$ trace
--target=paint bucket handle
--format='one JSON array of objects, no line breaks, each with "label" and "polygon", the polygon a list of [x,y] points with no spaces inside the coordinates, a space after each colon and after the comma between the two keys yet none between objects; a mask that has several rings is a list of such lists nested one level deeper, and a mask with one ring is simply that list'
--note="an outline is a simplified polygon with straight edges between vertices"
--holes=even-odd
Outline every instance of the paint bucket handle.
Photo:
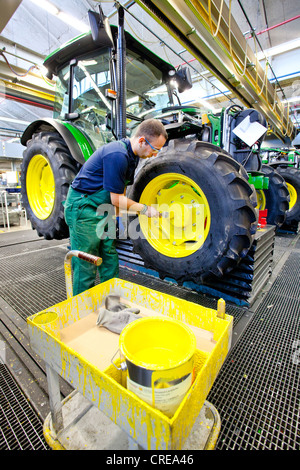
[{"label": "paint bucket handle", "polygon": [[[125,361],[122,361],[122,358],[120,350],[118,349],[111,359],[111,362],[116,369],[122,371],[128,370],[127,369],[127,365]],[[120,367],[119,367],[114,363],[114,359],[119,352],[120,356]]]}]

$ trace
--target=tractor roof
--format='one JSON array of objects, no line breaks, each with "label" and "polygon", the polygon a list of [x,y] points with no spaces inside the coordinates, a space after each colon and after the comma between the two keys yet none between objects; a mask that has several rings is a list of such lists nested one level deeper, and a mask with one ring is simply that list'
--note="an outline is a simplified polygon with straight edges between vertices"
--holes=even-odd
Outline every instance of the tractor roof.
[{"label": "tractor roof", "polygon": [[[63,45],[45,58],[44,64],[50,74],[57,75],[60,69],[66,65],[72,60],[80,57],[88,53],[95,51],[95,54],[102,49],[93,40],[90,32],[76,37]],[[145,58],[159,69],[165,74],[167,74],[169,70],[174,70],[173,66],[166,62],[148,49],[126,31],[125,32],[126,48],[129,50],[138,54],[143,58]],[[117,30],[117,26],[111,26],[112,34],[114,38],[116,38]]]}]

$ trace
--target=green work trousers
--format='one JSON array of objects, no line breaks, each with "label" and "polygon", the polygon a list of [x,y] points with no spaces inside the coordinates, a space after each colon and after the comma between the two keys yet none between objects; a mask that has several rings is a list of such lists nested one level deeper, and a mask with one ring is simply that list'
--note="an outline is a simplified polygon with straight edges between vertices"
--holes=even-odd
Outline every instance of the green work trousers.
[{"label": "green work trousers", "polygon": [[112,217],[114,214],[114,207],[111,205],[110,194],[107,190],[101,190],[91,195],[83,194],[70,187],[67,198],[64,205],[66,222],[69,227],[71,247],[72,250],[79,250],[102,258],[102,264],[98,267],[88,262],[75,257],[72,258],[73,280],[73,295],[76,295],[94,286],[98,268],[100,280],[102,282],[118,276],[119,272],[119,264],[118,255],[116,248],[115,223]]}]

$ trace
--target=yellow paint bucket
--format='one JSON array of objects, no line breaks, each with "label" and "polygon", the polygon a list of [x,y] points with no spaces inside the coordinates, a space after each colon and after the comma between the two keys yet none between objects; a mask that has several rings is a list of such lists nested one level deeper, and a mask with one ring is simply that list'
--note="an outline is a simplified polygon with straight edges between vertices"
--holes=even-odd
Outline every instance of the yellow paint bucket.
[{"label": "yellow paint bucket", "polygon": [[41,312],[37,314],[33,317],[33,322],[38,325],[40,326],[46,331],[58,339],[60,339],[59,317],[57,313],[49,311],[44,311],[46,312]]},{"label": "yellow paint bucket", "polygon": [[127,369],[127,389],[133,392],[143,400],[164,413],[169,417],[173,415],[190,387],[193,379],[194,357],[196,346],[196,338],[191,329],[182,322],[165,317],[149,317],[136,320],[125,327],[121,333],[119,342],[121,357],[125,358]]}]

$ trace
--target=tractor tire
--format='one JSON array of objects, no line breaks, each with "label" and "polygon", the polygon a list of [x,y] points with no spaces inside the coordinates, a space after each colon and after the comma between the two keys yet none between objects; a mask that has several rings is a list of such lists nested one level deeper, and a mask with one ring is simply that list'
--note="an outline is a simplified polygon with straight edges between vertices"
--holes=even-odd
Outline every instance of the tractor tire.
[{"label": "tractor tire", "polygon": [[[158,157],[150,160],[141,168],[129,193],[129,197],[135,201],[151,205],[158,203],[158,210],[162,206],[169,208],[169,217],[152,218],[142,215],[134,218],[129,225],[129,236],[132,240],[133,250],[141,256],[147,268],[153,269],[159,273],[160,278],[170,277],[181,284],[185,281],[201,282],[207,276],[214,274],[220,277],[237,265],[241,258],[245,256],[252,244],[257,227],[256,193],[247,181],[248,177],[243,167],[220,148],[214,145],[197,141],[190,143],[179,139],[170,142],[167,148],[162,150]],[[183,212],[187,208],[187,219],[183,218],[175,212],[171,218],[174,204],[178,209],[183,202]],[[202,223],[196,227],[195,232],[191,231],[191,226],[195,225],[193,217],[201,212]],[[177,237],[179,227],[184,235]],[[190,216],[190,225],[185,222]]]},{"label": "tractor tire", "polygon": [[300,222],[300,173],[299,169],[293,167],[285,166],[277,166],[276,170],[284,179],[288,189],[290,196],[289,208],[286,214],[286,218],[285,223],[289,224],[293,221]]},{"label": "tractor tire", "polygon": [[27,215],[32,224],[32,228],[36,230],[39,236],[43,236],[46,240],[57,239],[63,239],[69,237],[69,230],[64,218],[64,212],[63,203],[67,196],[69,186],[75,177],[78,171],[78,164],[72,157],[65,142],[57,132],[41,132],[33,135],[31,139],[27,143],[27,147],[23,154],[23,159],[21,169],[21,191],[23,207],[26,209]]},{"label": "tractor tire", "polygon": [[257,196],[259,203],[259,210],[267,209],[267,224],[274,225],[279,228],[286,220],[287,212],[289,208],[289,202],[290,198],[288,189],[284,179],[272,166],[262,164],[260,171],[269,179],[269,185],[267,190],[257,190]]}]

